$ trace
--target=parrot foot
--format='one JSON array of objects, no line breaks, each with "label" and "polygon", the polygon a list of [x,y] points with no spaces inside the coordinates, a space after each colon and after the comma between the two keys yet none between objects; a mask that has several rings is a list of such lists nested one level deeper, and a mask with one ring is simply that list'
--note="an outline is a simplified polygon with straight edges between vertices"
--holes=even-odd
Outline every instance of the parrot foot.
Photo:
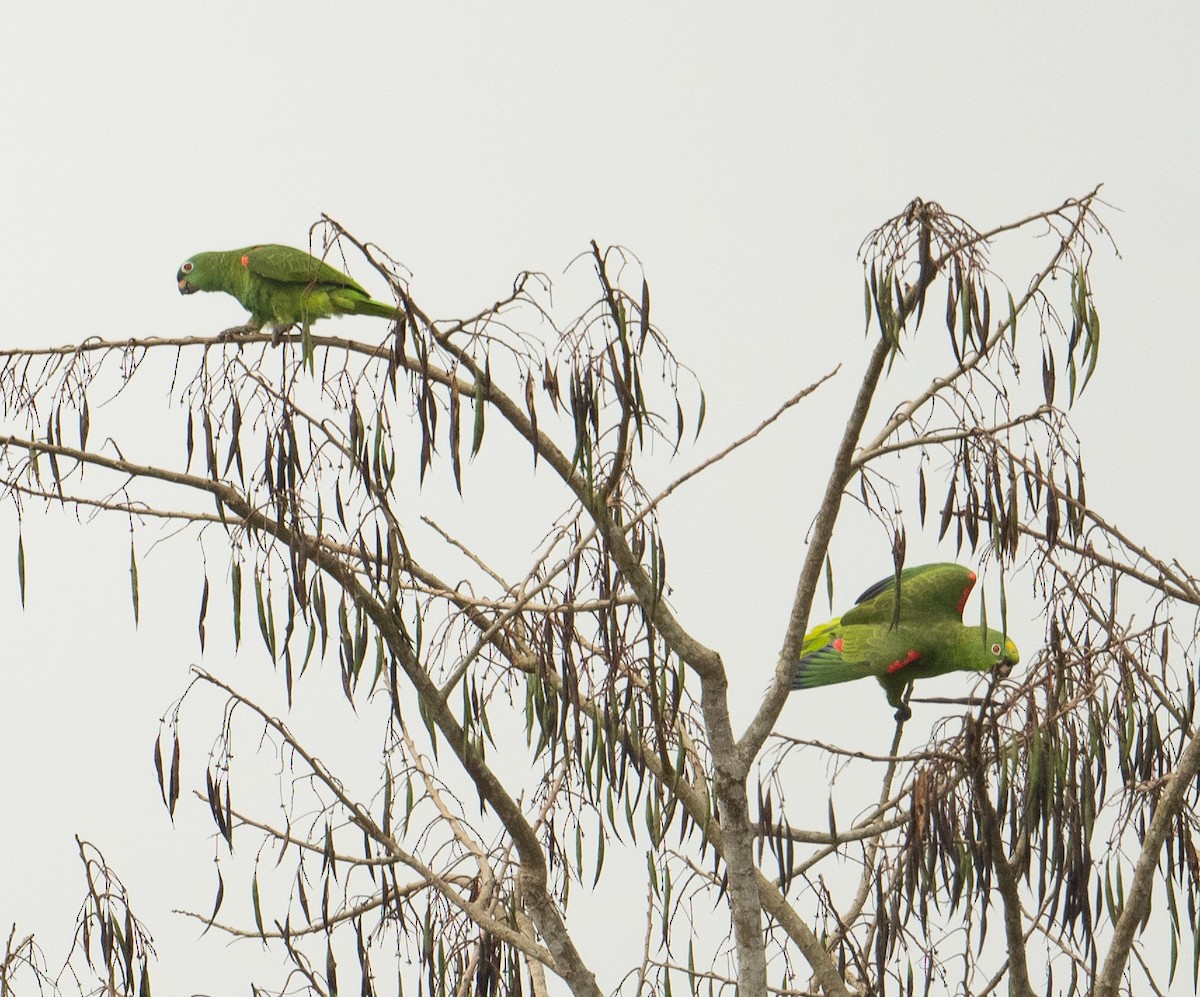
[{"label": "parrot foot", "polygon": [[218,335],[218,339],[222,341],[230,341],[238,339],[241,337],[259,332],[259,328],[250,324],[231,327],[224,330]]},{"label": "parrot foot", "polygon": [[906,703],[902,703],[896,710],[894,717],[897,723],[902,723],[910,719],[912,715],[912,712],[910,708]]},{"label": "parrot foot", "polygon": [[295,328],[295,323],[288,323],[290,324],[279,325],[271,327],[271,342],[273,346],[279,346],[283,342],[285,335]]}]

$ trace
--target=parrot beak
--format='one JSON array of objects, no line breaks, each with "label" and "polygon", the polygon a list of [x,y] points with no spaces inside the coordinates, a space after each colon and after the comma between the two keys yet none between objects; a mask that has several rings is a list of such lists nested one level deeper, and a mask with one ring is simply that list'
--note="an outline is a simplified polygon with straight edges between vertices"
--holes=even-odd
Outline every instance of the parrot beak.
[{"label": "parrot beak", "polygon": [[996,665],[996,669],[1002,677],[1007,677],[1019,662],[1020,658],[1019,654],[1015,645],[1011,640],[1007,640],[1004,655],[1000,662]]},{"label": "parrot beak", "polygon": [[194,293],[197,289],[188,283],[186,277],[179,276],[177,280],[179,292],[183,295]]}]

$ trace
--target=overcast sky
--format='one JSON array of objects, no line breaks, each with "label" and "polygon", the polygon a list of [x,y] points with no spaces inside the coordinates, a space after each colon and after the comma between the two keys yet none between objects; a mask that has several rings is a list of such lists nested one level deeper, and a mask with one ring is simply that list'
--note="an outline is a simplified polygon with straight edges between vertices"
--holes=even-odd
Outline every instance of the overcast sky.
[{"label": "overcast sky", "polygon": [[[410,268],[414,297],[435,317],[472,314],[503,295],[521,269],[558,274],[594,239],[635,251],[652,285],[655,320],[706,388],[709,421],[680,471],[754,425],[783,399],[842,361],[838,383],[665,509],[675,606],[741,677],[737,714],[745,719],[773,670],[815,500],[865,354],[858,246],[866,232],[920,194],[986,229],[1104,186],[1108,221],[1123,258],[1102,251],[1092,277],[1104,329],[1099,372],[1071,417],[1083,440],[1091,502],[1133,536],[1196,571],[1200,557],[1194,525],[1176,510],[1194,494],[1199,338],[1195,327],[1200,16],[1188,5],[932,4],[718,4],[70,3],[50,0],[0,6],[0,137],[4,230],[0,256],[6,347],[73,343],[85,338],[208,334],[243,320],[238,303],[222,295],[178,296],[174,271],[193,252],[270,241],[306,246],[309,227],[324,211]],[[28,511],[29,607],[20,609],[15,566],[16,515],[0,507],[0,614],[8,650],[0,660],[0,927],[37,932],[54,962],[82,891],[73,834],[95,841],[122,875],[160,942],[157,993],[220,993],[245,984],[213,936],[200,942],[169,908],[209,905],[213,880],[203,815],[172,835],[149,766],[157,722],[200,659],[195,637],[196,576],[172,573],[181,548],[165,541],[145,558],[142,620],[135,632],[130,618],[125,530],[119,525],[78,528],[61,511]],[[835,539],[841,593],[849,598],[889,569],[887,539],[878,531]],[[820,718],[793,700],[780,723],[836,721],[833,693],[820,689]],[[931,535],[910,537],[910,562],[955,558]],[[1009,626],[1029,660],[1042,627],[1029,613]],[[145,393],[149,422],[162,420],[163,385]],[[898,370],[886,389],[894,399],[912,386]],[[355,274],[380,297],[383,283],[359,267]],[[236,667],[263,671],[256,646]],[[369,319],[351,319],[345,328],[374,336]],[[891,726],[880,695],[870,720]]]}]

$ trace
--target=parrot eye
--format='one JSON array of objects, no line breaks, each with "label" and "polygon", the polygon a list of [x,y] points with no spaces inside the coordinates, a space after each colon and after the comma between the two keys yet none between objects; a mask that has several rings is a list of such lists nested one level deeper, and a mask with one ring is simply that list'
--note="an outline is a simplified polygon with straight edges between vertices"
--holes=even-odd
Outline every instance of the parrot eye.
[{"label": "parrot eye", "polygon": [[991,650],[993,655],[999,655],[1001,651],[1001,645],[998,643],[993,643]]},{"label": "parrot eye", "polygon": [[191,261],[187,261],[182,264],[181,268],[181,272],[186,273],[190,273],[192,270],[194,265]]}]

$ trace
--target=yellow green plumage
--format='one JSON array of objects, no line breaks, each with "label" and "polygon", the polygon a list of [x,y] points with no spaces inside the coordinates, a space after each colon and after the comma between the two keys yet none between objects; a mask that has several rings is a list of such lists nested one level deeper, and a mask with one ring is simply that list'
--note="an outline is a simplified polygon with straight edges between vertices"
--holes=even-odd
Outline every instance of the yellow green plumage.
[{"label": "yellow green plumage", "polygon": [[352,278],[304,251],[283,245],[265,244],[228,251],[198,253],[184,262],[177,271],[177,284],[181,295],[200,291],[222,291],[235,297],[251,315],[250,325],[255,328],[270,326],[278,328],[298,324],[304,325],[332,315],[361,314],[390,318],[397,314],[396,306],[376,301]]}]

